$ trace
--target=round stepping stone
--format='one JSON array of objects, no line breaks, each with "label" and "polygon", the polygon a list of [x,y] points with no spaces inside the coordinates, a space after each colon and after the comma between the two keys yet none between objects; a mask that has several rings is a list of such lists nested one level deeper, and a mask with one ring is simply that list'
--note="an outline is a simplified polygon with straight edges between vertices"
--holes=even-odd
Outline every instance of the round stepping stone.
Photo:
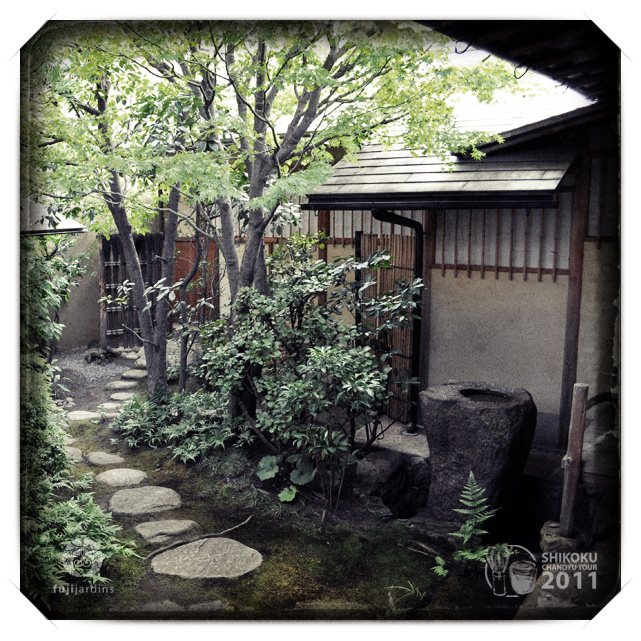
[{"label": "round stepping stone", "polygon": [[259,567],[262,562],[262,555],[257,551],[234,540],[223,537],[219,538],[201,539],[164,552],[153,558],[151,562],[152,568],[156,573],[172,575],[190,579],[213,578],[237,578]]},{"label": "round stepping stone", "polygon": [[148,543],[163,543],[169,540],[173,536],[182,534],[192,529],[197,526],[197,522],[190,520],[173,520],[169,519],[167,520],[151,521],[139,524],[134,528]]},{"label": "round stepping stone", "polygon": [[149,612],[176,612],[185,610],[183,607],[170,600],[165,600],[158,602],[151,602],[144,604],[140,607],[140,611]]},{"label": "round stepping stone", "polygon": [[131,392],[116,392],[110,395],[110,400],[124,402],[130,400],[135,397],[135,393]]},{"label": "round stepping stone", "polygon": [[125,468],[118,468],[103,472],[95,477],[95,481],[114,487],[121,487],[137,485],[148,477],[144,471],[140,470]]},{"label": "round stepping stone", "polygon": [[181,496],[176,492],[168,488],[156,486],[146,486],[144,487],[118,490],[112,497],[109,504],[110,511],[117,514],[134,515],[153,513],[161,512],[179,507],[181,504]]},{"label": "round stepping stone", "polygon": [[67,456],[71,461],[75,463],[82,462],[83,458],[82,451],[78,448],[70,447],[66,447]]},{"label": "round stepping stone", "polygon": [[105,411],[113,411],[120,410],[121,408],[121,404],[119,403],[106,402],[98,406],[99,409]]},{"label": "round stepping stone", "polygon": [[131,369],[127,370],[121,374],[121,378],[127,380],[141,380],[146,378],[147,374],[146,370],[138,369]]},{"label": "round stepping stone", "polygon": [[223,610],[228,611],[234,610],[233,606],[231,606],[223,602],[218,600],[213,601],[193,604],[188,607],[188,610],[193,611],[219,611]]},{"label": "round stepping stone", "polygon": [[118,455],[99,451],[89,453],[86,457],[89,463],[96,466],[116,464],[124,462],[124,458]]},{"label": "round stepping stone", "polygon": [[137,382],[133,380],[118,380],[109,382],[105,387],[105,390],[111,391],[112,390],[128,390],[133,389],[137,387]]},{"label": "round stepping stone", "polygon": [[83,410],[78,410],[67,413],[67,419],[71,421],[83,421],[101,419],[101,415],[96,412],[87,411]]},{"label": "round stepping stone", "polygon": [[137,360],[138,358],[138,353],[134,351],[127,351],[120,354],[121,357],[128,360]]}]

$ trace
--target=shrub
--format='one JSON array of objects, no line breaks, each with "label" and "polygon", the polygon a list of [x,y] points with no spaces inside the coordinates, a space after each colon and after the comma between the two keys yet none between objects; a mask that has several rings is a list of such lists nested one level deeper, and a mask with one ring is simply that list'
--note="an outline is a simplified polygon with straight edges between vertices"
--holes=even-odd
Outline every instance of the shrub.
[{"label": "shrub", "polygon": [[[390,393],[391,378],[389,336],[391,329],[410,323],[420,282],[398,283],[395,290],[377,300],[364,295],[374,280],[356,278],[355,273],[383,268],[390,264],[390,254],[378,252],[362,262],[352,258],[327,264],[314,258],[313,251],[324,239],[320,237],[296,236],[277,248],[270,260],[270,292],[266,295],[251,288],[241,290],[236,299],[231,323],[216,322],[203,329],[204,354],[201,375],[209,389],[231,394],[237,403],[248,426],[279,464],[288,465],[292,482],[301,484],[317,477],[330,504],[335,485],[340,483],[346,467],[358,451],[367,449],[381,433],[381,416]],[[359,427],[365,427],[366,441],[358,446],[355,436]],[[285,500],[291,500],[295,494],[295,487],[285,493]],[[308,468],[321,474],[302,473]],[[318,300],[321,294],[327,295],[325,301]]]}]

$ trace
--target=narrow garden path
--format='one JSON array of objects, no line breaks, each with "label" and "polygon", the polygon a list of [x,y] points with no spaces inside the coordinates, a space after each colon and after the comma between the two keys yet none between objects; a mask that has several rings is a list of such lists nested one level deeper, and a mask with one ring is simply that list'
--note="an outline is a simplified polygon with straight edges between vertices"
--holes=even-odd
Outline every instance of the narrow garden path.
[{"label": "narrow garden path", "polygon": [[[165,546],[148,555],[152,569],[156,574],[171,575],[187,579],[237,578],[261,566],[262,557],[259,552],[230,538],[219,536],[206,536],[182,543],[179,537],[199,527],[195,520],[167,518],[169,513],[182,505],[182,496],[175,489],[154,484],[146,471],[136,468],[136,454],[131,452],[124,454],[101,450],[89,451],[77,447],[77,438],[69,438],[67,451],[74,462],[88,465],[95,469],[95,483],[113,491],[106,506],[117,524],[131,526],[131,518],[136,521],[134,529],[138,536],[148,544]],[[146,367],[143,350],[135,351],[124,351],[120,358],[133,360],[132,367],[104,386],[104,399],[90,407],[68,411],[67,418],[71,426],[90,423],[95,424],[114,418],[120,413],[123,403],[133,398],[146,378]],[[146,602],[139,606],[140,611],[178,611],[185,609],[170,600]],[[189,609],[197,611],[222,610],[230,607],[217,600],[191,604]]]}]

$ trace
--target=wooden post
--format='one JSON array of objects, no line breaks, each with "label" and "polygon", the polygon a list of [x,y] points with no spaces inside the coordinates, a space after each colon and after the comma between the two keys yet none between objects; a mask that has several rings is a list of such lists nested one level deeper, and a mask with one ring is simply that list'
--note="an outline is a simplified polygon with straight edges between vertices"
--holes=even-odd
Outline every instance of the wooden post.
[{"label": "wooden post", "polygon": [[577,180],[576,193],[573,200],[571,222],[568,290],[566,308],[566,319],[564,339],[564,348],[559,417],[559,447],[565,448],[567,444],[567,432],[569,424],[573,384],[576,383],[582,288],[584,252],[584,242],[587,234],[590,178],[590,157],[586,150],[583,155]]},{"label": "wooden post", "polygon": [[563,459],[564,473],[564,483],[561,509],[559,534],[564,537],[571,537],[574,529],[575,511],[575,506],[580,475],[581,461],[587,403],[588,385],[582,384],[574,384],[573,393],[567,453]]},{"label": "wooden post", "polygon": [[[331,237],[331,221],[330,212],[327,210],[320,210],[318,214],[318,233],[324,233],[327,237]],[[325,240],[319,250],[319,260],[326,262],[328,261],[328,240]],[[319,303],[322,304],[327,301],[327,293],[321,293],[318,298]]]},{"label": "wooden post", "polygon": [[106,274],[104,237],[101,235],[98,240],[99,256],[99,270],[100,274],[99,278],[100,296],[100,348],[105,351],[108,346],[108,316],[106,296],[107,295],[106,280],[107,274]]},{"label": "wooden post", "polygon": [[421,333],[420,366],[420,372],[419,377],[421,390],[426,389],[429,385],[430,338],[431,297],[432,281],[431,274],[436,256],[436,210],[423,211],[424,244],[425,248],[423,259],[423,277],[424,288],[422,294]]}]

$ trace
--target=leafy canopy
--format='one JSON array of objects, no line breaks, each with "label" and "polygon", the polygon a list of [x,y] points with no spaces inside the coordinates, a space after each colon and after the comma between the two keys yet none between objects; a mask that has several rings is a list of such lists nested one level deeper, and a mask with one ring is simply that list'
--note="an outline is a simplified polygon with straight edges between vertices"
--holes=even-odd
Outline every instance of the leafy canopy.
[{"label": "leafy canopy", "polygon": [[63,215],[84,216],[97,231],[108,231],[111,224],[106,209],[110,171],[124,179],[128,214],[134,228],[144,231],[157,208],[159,193],[178,182],[188,203],[228,198],[249,210],[274,211],[295,196],[303,196],[328,177],[330,164],[340,155],[351,154],[375,135],[383,144],[397,142],[400,130],[405,144],[421,153],[442,154],[473,144],[480,136],[457,131],[447,97],[467,90],[488,101],[495,90],[514,85],[514,76],[504,64],[492,59],[472,68],[452,63],[445,38],[411,22],[319,21],[281,22],[239,22],[93,23],[47,29],[25,49],[23,94],[24,192],[42,201],[63,203]]}]

